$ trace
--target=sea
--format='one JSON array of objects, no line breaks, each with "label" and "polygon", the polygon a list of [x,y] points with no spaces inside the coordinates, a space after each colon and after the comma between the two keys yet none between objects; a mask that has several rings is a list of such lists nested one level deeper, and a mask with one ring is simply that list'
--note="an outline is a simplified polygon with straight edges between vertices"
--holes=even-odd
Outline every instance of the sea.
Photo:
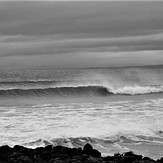
[{"label": "sea", "polygon": [[90,143],[94,148],[99,150],[103,156],[130,151],[150,157],[154,159],[160,158],[163,154],[163,66],[143,66],[141,67],[105,68],[58,69],[20,70],[0,70],[0,145],[8,145],[12,147],[17,144],[32,148],[49,145],[61,145],[69,147],[83,147],[86,143]]}]

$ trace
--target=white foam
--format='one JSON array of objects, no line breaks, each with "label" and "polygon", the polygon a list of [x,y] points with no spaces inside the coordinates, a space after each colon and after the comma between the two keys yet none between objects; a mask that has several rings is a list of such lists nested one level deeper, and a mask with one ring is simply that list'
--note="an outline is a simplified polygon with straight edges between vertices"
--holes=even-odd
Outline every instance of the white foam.
[{"label": "white foam", "polygon": [[[90,103],[76,103],[74,100],[74,103],[58,104],[53,104],[49,102],[45,104],[41,105],[31,105],[31,107],[28,105],[23,108],[23,105],[12,108],[4,107],[2,108],[8,111],[1,113],[0,117],[0,121],[1,125],[0,128],[1,134],[0,132],[1,143],[0,145],[5,144],[22,144],[38,140],[38,139],[47,140],[52,140],[56,138],[85,137],[90,137],[102,139],[107,140],[112,140],[114,143],[122,134],[126,137],[130,136],[129,138],[136,141],[136,135],[159,137],[158,132],[162,130],[163,126],[163,112],[162,112],[163,100],[162,99],[158,99],[153,100],[149,99],[150,100],[136,101],[132,100],[128,101],[108,102],[97,103],[97,101]],[[151,106],[158,102],[159,105],[155,106],[155,108],[151,110]],[[43,146],[42,141],[35,146]]]},{"label": "white foam", "polygon": [[143,94],[156,93],[163,92],[163,88],[162,86],[158,87],[150,86],[143,86],[136,85],[132,86],[127,86],[116,88],[108,88],[109,91],[115,94],[131,94],[129,95]]}]

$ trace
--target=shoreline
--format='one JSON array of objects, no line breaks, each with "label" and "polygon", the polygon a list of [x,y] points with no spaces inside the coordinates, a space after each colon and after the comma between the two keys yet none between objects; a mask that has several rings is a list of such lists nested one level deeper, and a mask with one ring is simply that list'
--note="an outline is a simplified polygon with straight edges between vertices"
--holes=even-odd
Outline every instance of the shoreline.
[{"label": "shoreline", "polygon": [[154,160],[148,157],[143,157],[145,156],[135,154],[131,151],[120,154],[121,153],[117,153],[112,156],[102,156],[100,152],[92,147],[91,145],[87,143],[83,148],[70,148],[62,146],[54,146],[50,145],[43,147],[38,147],[34,149],[33,149],[18,145],[16,145],[12,148],[7,145],[1,146],[0,149],[0,163],[163,163],[163,157],[159,158],[156,160]]}]

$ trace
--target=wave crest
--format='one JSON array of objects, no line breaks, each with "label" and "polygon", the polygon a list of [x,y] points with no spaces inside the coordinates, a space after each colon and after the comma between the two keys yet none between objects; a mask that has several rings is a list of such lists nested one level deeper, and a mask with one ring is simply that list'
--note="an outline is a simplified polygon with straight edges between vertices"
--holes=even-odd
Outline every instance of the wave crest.
[{"label": "wave crest", "polygon": [[159,86],[161,87],[157,86],[123,86],[125,87],[117,88],[109,89],[110,92],[114,94],[126,94],[130,95],[145,94],[155,93],[159,93],[163,92],[163,87]]},{"label": "wave crest", "polygon": [[27,88],[23,89],[14,88],[4,89],[0,89],[0,96],[43,96],[63,96],[90,95],[106,96],[107,95],[138,95],[156,93],[162,93],[163,91],[163,86],[134,86],[114,87],[105,86],[87,85],[77,85],[71,86],[73,85],[69,86],[64,86],[48,87],[44,87],[34,88],[32,87],[28,89]]},{"label": "wave crest", "polygon": [[34,89],[14,89],[4,90],[0,90],[0,96],[64,96],[86,95],[105,95],[109,94],[109,91],[108,93],[107,88],[95,86],[87,86],[83,87],[79,86],[81,87],[60,87],[52,88]]}]

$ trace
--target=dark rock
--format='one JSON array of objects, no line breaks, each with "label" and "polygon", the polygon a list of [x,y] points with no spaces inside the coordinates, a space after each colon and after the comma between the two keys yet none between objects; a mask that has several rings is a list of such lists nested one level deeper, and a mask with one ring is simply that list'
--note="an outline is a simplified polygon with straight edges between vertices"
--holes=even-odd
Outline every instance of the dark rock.
[{"label": "dark rock", "polygon": [[126,161],[124,157],[121,157],[118,162],[119,163],[125,163],[125,161]]},{"label": "dark rock", "polygon": [[52,151],[53,147],[52,145],[47,145],[45,148],[46,151]]},{"label": "dark rock", "polygon": [[50,152],[46,151],[41,154],[40,155],[40,156],[43,160],[48,161],[52,158],[52,153]]},{"label": "dark rock", "polygon": [[135,154],[134,156],[136,160],[142,160],[143,156],[141,155],[137,155]]},{"label": "dark rock", "polygon": [[117,162],[121,159],[122,155],[120,153],[116,153],[116,155],[115,153],[113,157],[115,162]]},{"label": "dark rock", "polygon": [[159,163],[163,163],[163,157],[162,157],[156,161]]},{"label": "dark rock", "polygon": [[83,162],[87,160],[89,157],[87,154],[83,154],[82,156],[82,160]]},{"label": "dark rock", "polygon": [[33,163],[47,163],[47,162],[43,160],[39,157],[37,159],[36,157],[33,161]]},{"label": "dark rock", "polygon": [[15,145],[14,147],[14,151],[23,151],[27,149],[27,148],[24,147],[19,145]]},{"label": "dark rock", "polygon": [[96,157],[101,157],[101,153],[97,150],[93,149],[90,155]]},{"label": "dark rock", "polygon": [[39,154],[43,152],[44,150],[44,148],[42,147],[36,147],[38,148],[34,149],[34,153]]},{"label": "dark rock", "polygon": [[145,162],[143,163],[156,163],[156,161],[148,157],[144,157],[142,160]]},{"label": "dark rock", "polygon": [[19,163],[32,163],[32,161],[26,156],[22,156],[18,158],[17,161]]},{"label": "dark rock", "polygon": [[103,161],[103,159],[95,157],[89,157],[87,160],[88,163],[102,163]]},{"label": "dark rock", "polygon": [[150,158],[148,157],[144,157],[143,160],[150,160]]},{"label": "dark rock", "polygon": [[137,155],[135,154],[131,151],[127,152],[123,155],[123,157],[125,162],[128,163],[138,160],[137,161],[143,160],[142,159],[143,156],[141,155]]},{"label": "dark rock", "polygon": [[89,144],[88,143],[84,146],[83,150],[90,151],[94,148]]},{"label": "dark rock", "polygon": [[55,163],[55,159],[53,158],[51,159],[50,159],[48,163]]},{"label": "dark rock", "polygon": [[12,147],[11,149],[8,145],[3,145],[5,146],[1,146],[0,149],[0,153],[3,154],[8,153],[12,151]]},{"label": "dark rock", "polygon": [[62,146],[56,146],[54,147],[53,148],[53,152],[57,154],[60,153],[60,155],[63,151],[64,147]]},{"label": "dark rock", "polygon": [[114,157],[110,156],[106,156],[108,157],[104,157],[103,160],[106,161],[113,161],[114,159]]},{"label": "dark rock", "polygon": [[127,152],[123,155],[126,156],[134,156],[133,152],[131,151]]},{"label": "dark rock", "polygon": [[72,148],[71,153],[69,153],[69,156],[76,156],[81,155],[82,151],[82,148]]},{"label": "dark rock", "polygon": [[52,145],[49,145],[45,147],[39,147],[35,149],[31,149],[21,146],[17,145],[13,147],[15,148],[11,148],[8,146],[1,146],[0,149],[0,163],[163,163],[163,158],[158,159],[157,161],[153,160],[148,157],[142,157],[142,155],[137,155],[130,151],[123,154],[118,153],[113,156],[101,157],[101,153],[97,150],[93,149],[93,148],[90,144],[86,144],[83,149],[79,148],[71,148],[60,146],[53,147]]},{"label": "dark rock", "polygon": [[52,162],[53,160],[50,160],[50,163],[66,163],[68,162],[63,160],[59,157],[55,158],[54,161],[55,162]]},{"label": "dark rock", "polygon": [[97,150],[93,149],[93,148],[90,144],[86,144],[83,149],[82,153],[85,154],[90,155],[96,157],[101,157],[101,153]]},{"label": "dark rock", "polygon": [[121,154],[120,153],[116,153],[115,152],[114,157],[121,157]]},{"label": "dark rock", "polygon": [[119,161],[121,162],[119,163],[124,163],[122,162],[127,163],[131,163],[135,160],[135,156],[132,151],[131,151],[124,153],[122,157],[121,157]]},{"label": "dark rock", "polygon": [[24,154],[20,153],[17,153],[13,152],[9,157],[8,155],[8,159],[12,159],[16,160]]}]

